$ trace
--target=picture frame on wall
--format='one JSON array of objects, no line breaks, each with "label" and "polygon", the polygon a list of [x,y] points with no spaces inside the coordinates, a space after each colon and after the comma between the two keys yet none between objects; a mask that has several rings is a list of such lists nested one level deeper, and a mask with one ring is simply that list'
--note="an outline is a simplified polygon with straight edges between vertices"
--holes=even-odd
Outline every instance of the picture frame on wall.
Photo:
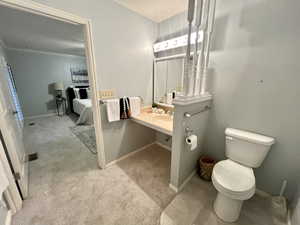
[{"label": "picture frame on wall", "polygon": [[88,73],[87,69],[72,68],[70,69],[71,75],[72,84],[73,83],[89,83],[88,77]]}]

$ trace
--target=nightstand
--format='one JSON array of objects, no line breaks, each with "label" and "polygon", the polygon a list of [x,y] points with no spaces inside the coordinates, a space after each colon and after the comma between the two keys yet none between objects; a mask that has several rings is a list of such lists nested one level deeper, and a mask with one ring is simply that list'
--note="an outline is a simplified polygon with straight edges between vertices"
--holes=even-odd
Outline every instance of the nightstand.
[{"label": "nightstand", "polygon": [[[56,97],[56,101],[57,115],[60,116],[62,116],[66,114],[66,110],[67,106],[66,105],[66,98],[62,97]],[[62,114],[60,115],[60,108],[62,108]]]}]

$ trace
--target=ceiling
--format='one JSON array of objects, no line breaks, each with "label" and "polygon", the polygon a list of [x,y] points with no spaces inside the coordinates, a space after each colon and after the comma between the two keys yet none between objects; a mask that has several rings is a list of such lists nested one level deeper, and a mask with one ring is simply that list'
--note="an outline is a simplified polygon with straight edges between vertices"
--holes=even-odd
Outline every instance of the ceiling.
[{"label": "ceiling", "polygon": [[188,4],[188,0],[115,0],[116,2],[129,9],[141,15],[158,23],[173,16],[186,10]]},{"label": "ceiling", "polygon": [[0,40],[2,40],[6,47],[10,48],[27,49],[41,51],[51,52],[74,55],[84,55],[84,36],[82,26],[70,24],[64,22],[41,16],[1,6],[0,9]]}]

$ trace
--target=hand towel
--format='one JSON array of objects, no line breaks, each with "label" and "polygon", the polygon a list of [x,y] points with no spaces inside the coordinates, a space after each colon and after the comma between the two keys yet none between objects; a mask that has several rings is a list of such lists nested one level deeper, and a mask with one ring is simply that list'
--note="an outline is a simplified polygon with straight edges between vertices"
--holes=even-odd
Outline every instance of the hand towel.
[{"label": "hand towel", "polygon": [[120,104],[119,99],[108,99],[110,100],[106,100],[106,107],[108,119],[109,122],[119,121],[120,119]]},{"label": "hand towel", "polygon": [[129,119],[131,115],[130,108],[129,98],[125,97],[124,98],[120,98],[119,103],[120,101],[120,117],[122,120]]},{"label": "hand towel", "polygon": [[141,110],[141,98],[139,97],[129,97],[130,106],[131,112],[131,116],[136,116],[140,114]]}]

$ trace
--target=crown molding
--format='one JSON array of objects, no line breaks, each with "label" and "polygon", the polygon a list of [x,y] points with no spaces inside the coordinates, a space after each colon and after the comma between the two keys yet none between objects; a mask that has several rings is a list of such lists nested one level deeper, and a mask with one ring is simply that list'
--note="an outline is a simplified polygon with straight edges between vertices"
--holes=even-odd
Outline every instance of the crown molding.
[{"label": "crown molding", "polygon": [[[48,51],[37,50],[31,49],[21,48],[17,48],[5,46],[4,47],[6,50],[15,51],[27,52],[32,53],[36,53],[49,55],[64,56],[72,57],[87,58],[84,56],[78,55],[74,55],[65,53],[61,53]],[[1,41],[0,43],[1,45]]]}]

